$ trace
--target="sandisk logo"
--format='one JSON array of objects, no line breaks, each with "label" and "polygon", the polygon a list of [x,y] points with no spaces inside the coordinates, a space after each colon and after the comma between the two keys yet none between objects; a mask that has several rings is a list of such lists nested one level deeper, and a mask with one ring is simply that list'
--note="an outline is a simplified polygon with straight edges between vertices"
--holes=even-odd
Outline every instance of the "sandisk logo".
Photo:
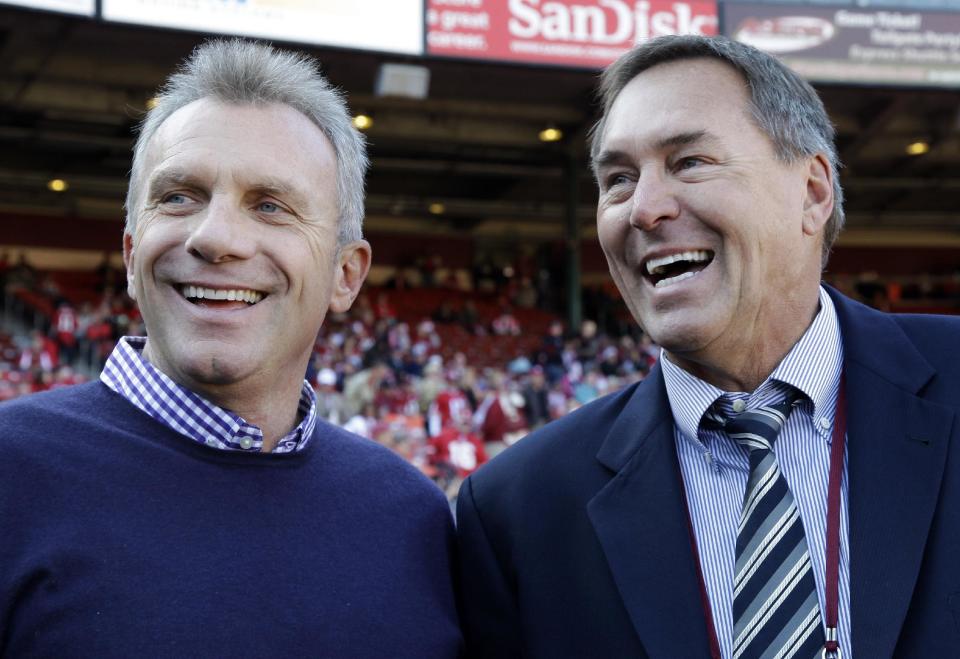
[{"label": "sandisk logo", "polygon": [[704,6],[716,6],[711,3],[669,2],[652,3],[648,0],[640,0],[631,4],[622,0],[601,0],[591,5],[570,4],[554,1],[542,3],[538,0],[509,0],[508,5],[511,16],[508,22],[508,30],[513,38],[615,45],[631,42],[638,43],[654,37],[669,34],[716,34],[718,21],[715,11],[703,11]]}]

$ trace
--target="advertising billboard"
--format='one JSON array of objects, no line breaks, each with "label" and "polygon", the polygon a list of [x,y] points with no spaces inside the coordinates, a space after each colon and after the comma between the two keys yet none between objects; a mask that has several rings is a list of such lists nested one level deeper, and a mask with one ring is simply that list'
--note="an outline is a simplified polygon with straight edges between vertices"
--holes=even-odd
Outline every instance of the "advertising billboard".
[{"label": "advertising billboard", "polygon": [[102,0],[102,17],[107,20],[235,35],[258,37],[310,44],[418,55],[423,51],[423,0]]},{"label": "advertising billboard", "polygon": [[86,16],[93,16],[95,12],[95,0],[0,0],[0,5],[10,5],[34,9],[46,10]]},{"label": "advertising billboard", "polygon": [[724,34],[777,55],[794,70],[812,81],[925,86],[960,86],[960,13],[921,12],[908,9],[887,9],[852,7],[826,7],[731,3],[724,6]]},{"label": "advertising billboard", "polygon": [[427,54],[515,62],[561,65],[588,68],[603,68],[636,43],[664,34],[716,34],[718,30],[717,6],[714,0],[482,0],[427,0]]}]

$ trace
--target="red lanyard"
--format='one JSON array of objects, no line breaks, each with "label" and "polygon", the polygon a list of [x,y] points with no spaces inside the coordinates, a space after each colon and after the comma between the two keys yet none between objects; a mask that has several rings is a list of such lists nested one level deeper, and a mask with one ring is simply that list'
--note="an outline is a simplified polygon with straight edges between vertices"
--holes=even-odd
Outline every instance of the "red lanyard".
[{"label": "red lanyard", "polygon": [[[838,627],[839,587],[839,565],[841,486],[845,450],[846,428],[845,378],[842,374],[839,389],[832,436],[827,503],[826,535],[825,602],[825,634],[824,657],[831,659],[839,656]],[[697,567],[702,604],[709,636],[711,659],[722,659],[705,580],[700,564],[699,552],[686,497],[685,487],[681,487],[694,560]]]}]

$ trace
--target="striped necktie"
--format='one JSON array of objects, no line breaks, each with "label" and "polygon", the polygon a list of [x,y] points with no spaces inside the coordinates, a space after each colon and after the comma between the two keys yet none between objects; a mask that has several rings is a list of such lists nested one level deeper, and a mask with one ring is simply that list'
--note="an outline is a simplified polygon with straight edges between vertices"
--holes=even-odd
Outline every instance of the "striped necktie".
[{"label": "striped necktie", "polygon": [[[824,635],[810,556],[801,519],[794,499],[780,470],[772,445],[791,411],[800,392],[792,391],[783,402],[745,412],[726,421],[724,428],[728,436],[749,451],[750,471],[739,522],[735,558],[733,616],[734,624],[733,658],[738,659],[811,659],[819,654],[824,645]],[[717,417],[708,413],[709,421],[717,421]]]}]

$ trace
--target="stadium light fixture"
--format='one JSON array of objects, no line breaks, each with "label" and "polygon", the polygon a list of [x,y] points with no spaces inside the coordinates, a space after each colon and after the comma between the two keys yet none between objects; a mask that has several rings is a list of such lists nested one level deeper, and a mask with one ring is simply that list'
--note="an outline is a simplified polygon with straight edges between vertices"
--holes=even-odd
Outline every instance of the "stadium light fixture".
[{"label": "stadium light fixture", "polygon": [[930,149],[930,144],[924,141],[917,141],[907,145],[906,150],[907,154],[916,156],[926,154]]},{"label": "stadium light fixture", "polygon": [[57,178],[58,179],[51,179],[47,184],[48,189],[55,192],[63,192],[68,189],[69,185],[65,180]]},{"label": "stadium light fixture", "polygon": [[432,202],[428,207],[429,212],[434,215],[442,215],[445,211],[445,204],[438,202]]},{"label": "stadium light fixture", "polygon": [[361,131],[369,129],[373,124],[373,118],[370,116],[362,113],[353,117],[352,122],[354,127]]},{"label": "stadium light fixture", "polygon": [[553,126],[549,126],[539,132],[539,139],[543,142],[556,142],[563,138],[563,132],[559,129]]}]

